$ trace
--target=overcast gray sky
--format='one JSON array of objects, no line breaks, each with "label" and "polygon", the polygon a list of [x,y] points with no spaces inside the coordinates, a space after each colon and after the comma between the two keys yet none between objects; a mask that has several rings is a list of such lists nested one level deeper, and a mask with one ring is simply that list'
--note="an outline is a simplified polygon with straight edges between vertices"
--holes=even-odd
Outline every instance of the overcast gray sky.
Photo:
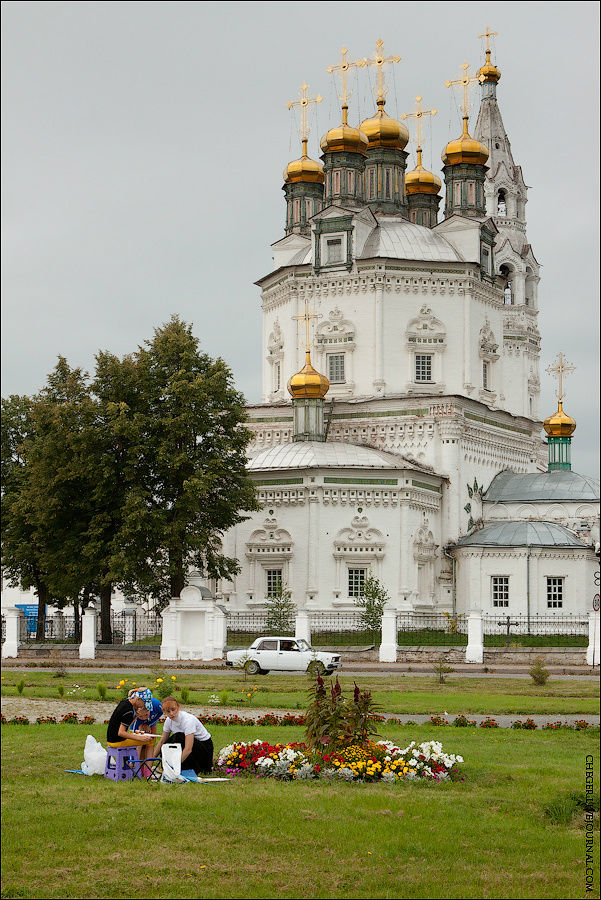
[{"label": "overcast gray sky", "polygon": [[[439,172],[441,146],[461,132],[456,102],[443,82],[457,78],[464,59],[477,68],[483,58],[481,35],[487,25],[498,34],[493,58],[503,72],[497,94],[515,158],[530,188],[527,210],[529,239],[542,268],[539,323],[542,334],[542,416],[554,412],[553,381],[543,372],[560,348],[578,368],[567,384],[566,409],[579,421],[573,444],[573,468],[590,475],[597,472],[598,421],[598,3],[543,4],[537,2],[381,3],[6,2],[3,10],[3,394],[37,392],[61,353],[74,365],[90,368],[99,347],[120,354],[132,351],[174,312],[193,324],[204,351],[225,357],[249,403],[260,399],[260,296],[253,282],[271,269],[270,243],[283,236],[282,169],[299,153],[296,126],[286,106],[305,81],[324,98],[311,122],[310,154],[317,158],[319,137],[340,118],[327,66],[337,62],[344,44],[353,59],[370,55],[381,36],[387,53],[401,55],[387,97],[390,114],[412,111],[417,93],[440,112],[426,129],[425,164]],[[374,105],[367,77],[361,72],[350,105],[351,123],[372,113]]]}]

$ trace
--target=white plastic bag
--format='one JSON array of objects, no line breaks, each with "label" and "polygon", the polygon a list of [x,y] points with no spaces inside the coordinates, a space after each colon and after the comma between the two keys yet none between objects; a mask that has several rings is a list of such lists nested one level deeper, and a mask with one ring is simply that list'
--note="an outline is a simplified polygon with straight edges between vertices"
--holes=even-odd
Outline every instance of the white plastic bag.
[{"label": "white plastic bag", "polygon": [[107,750],[92,735],[88,735],[86,739],[84,750],[84,761],[81,765],[82,772],[87,775],[104,775],[105,769]]},{"label": "white plastic bag", "polygon": [[181,764],[182,748],[180,744],[173,744],[165,743],[161,749],[163,774],[161,780],[163,783],[181,783],[187,780],[181,776]]}]

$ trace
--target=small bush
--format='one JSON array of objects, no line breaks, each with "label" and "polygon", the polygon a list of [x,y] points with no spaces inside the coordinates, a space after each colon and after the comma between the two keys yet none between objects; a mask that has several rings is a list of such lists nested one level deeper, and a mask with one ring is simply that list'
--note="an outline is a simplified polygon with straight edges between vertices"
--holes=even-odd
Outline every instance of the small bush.
[{"label": "small bush", "polygon": [[438,716],[430,716],[430,724],[434,726],[445,726],[450,725],[448,721],[445,717],[436,715]]},{"label": "small bush", "polygon": [[59,698],[63,698],[65,690],[64,685],[60,684],[57,687],[57,691]]},{"label": "small bush", "polygon": [[16,687],[19,694],[20,695],[22,695],[25,687],[25,682],[23,678],[21,678],[17,683]]},{"label": "small bush", "polygon": [[448,666],[445,659],[443,655],[441,655],[434,665],[433,669],[434,673],[437,677],[438,683],[445,683],[445,675],[454,671],[452,667]]},{"label": "small bush", "polygon": [[495,719],[488,716],[487,718],[480,722],[479,725],[480,728],[498,728],[499,726]]},{"label": "small bush", "polygon": [[223,706],[228,704],[230,698],[230,694],[228,690],[222,690],[218,696],[219,704]]},{"label": "small bush", "polygon": [[181,700],[183,704],[187,704],[187,703],[189,699],[189,688],[185,686],[184,685],[181,689]]},{"label": "small bush", "polygon": [[468,719],[465,715],[459,715],[453,720],[452,725],[456,727],[468,727],[476,725],[476,721]]},{"label": "small bush", "polygon": [[65,667],[63,665],[59,665],[53,675],[54,678],[62,678],[66,677],[67,672]]},{"label": "small bush", "polygon": [[97,684],[97,692],[100,699],[104,701],[106,699],[107,689],[106,685],[102,682],[99,681]]},{"label": "small bush", "polygon": [[547,681],[549,677],[549,672],[544,666],[544,660],[541,656],[535,658],[535,661],[529,669],[530,676],[536,685],[544,685]]}]

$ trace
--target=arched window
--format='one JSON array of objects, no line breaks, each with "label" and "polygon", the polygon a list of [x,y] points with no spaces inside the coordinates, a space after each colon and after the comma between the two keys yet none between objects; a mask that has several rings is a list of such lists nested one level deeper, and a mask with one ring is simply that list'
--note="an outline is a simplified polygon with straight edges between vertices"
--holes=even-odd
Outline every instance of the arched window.
[{"label": "arched window", "polygon": [[503,289],[504,301],[504,305],[513,305],[514,301],[512,280],[513,272],[506,264],[500,266],[499,272],[505,281]]},{"label": "arched window", "polygon": [[507,216],[507,208],[505,192],[503,189],[499,189],[497,197],[497,216]]}]

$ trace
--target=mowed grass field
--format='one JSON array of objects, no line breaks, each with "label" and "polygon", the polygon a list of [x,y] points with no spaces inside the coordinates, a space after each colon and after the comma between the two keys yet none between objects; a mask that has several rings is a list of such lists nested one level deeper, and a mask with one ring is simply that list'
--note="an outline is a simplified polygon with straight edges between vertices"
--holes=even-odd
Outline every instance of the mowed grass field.
[{"label": "mowed grass field", "polygon": [[[434,675],[418,676],[390,675],[386,677],[374,677],[366,673],[356,678],[340,675],[340,682],[345,690],[351,690],[355,679],[362,690],[370,690],[382,711],[397,715],[424,714],[439,714],[446,710],[450,714],[513,714],[520,716],[535,714],[547,714],[551,716],[599,714],[599,683],[597,678],[555,679],[551,676],[546,685],[537,687],[530,679],[521,679],[484,676],[480,678],[450,676],[444,684],[438,684]],[[64,701],[99,700],[97,685],[101,681],[107,688],[107,702],[116,703],[122,694],[114,688],[121,679],[127,679],[127,686],[133,685],[154,687],[156,677],[164,677],[168,682],[175,673],[174,691],[186,686],[189,691],[188,705],[206,707],[212,695],[223,696],[222,705],[227,707],[305,710],[308,680],[304,674],[271,674],[246,680],[240,671],[188,675],[179,671],[122,673],[71,673],[68,669],[65,676],[58,678],[50,671],[39,671],[2,669],[2,697],[18,697],[17,684],[22,678],[25,683],[22,696],[26,698],[58,698],[62,686]],[[249,691],[253,694],[250,700],[246,696]],[[107,716],[112,711],[107,703]]]},{"label": "mowed grass field", "polygon": [[[2,725],[2,898],[560,898],[599,897],[597,876],[593,893],[585,894],[585,838],[583,813],[550,819],[546,807],[561,808],[571,792],[585,792],[585,757],[593,753],[598,776],[598,732],[482,730],[381,725],[381,735],[404,746],[411,740],[441,739],[446,750],[463,755],[465,781],[440,785],[424,783],[362,784],[236,779],[224,784],[171,786],[132,782],[115,784],[100,777],[68,776],[62,769],[79,767],[88,731],[104,742],[106,727]],[[212,727],[216,749],[237,739],[281,741],[303,740],[302,728],[238,728]],[[598,817],[594,849],[598,861]]]}]

